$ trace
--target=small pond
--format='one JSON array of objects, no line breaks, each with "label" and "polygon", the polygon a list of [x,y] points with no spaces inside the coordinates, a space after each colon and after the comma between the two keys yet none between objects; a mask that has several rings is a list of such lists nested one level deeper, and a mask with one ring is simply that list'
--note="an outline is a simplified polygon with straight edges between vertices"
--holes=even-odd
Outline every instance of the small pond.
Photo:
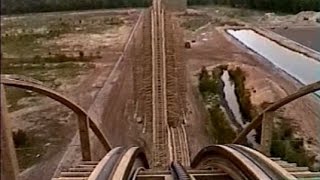
[{"label": "small pond", "polygon": [[[224,89],[223,89],[227,103],[233,114],[238,124],[243,128],[244,128],[251,122],[245,122],[243,118],[241,113],[240,108],[237,97],[235,93],[235,85],[231,79],[230,78],[229,72],[226,70],[224,70],[222,75],[221,78],[224,84]],[[255,147],[257,147],[257,142],[256,144],[255,139],[256,131],[254,130],[255,131],[251,131],[251,133],[247,135],[248,142],[254,146]]]},{"label": "small pond", "polygon": [[224,71],[221,77],[221,78],[224,83],[224,88],[225,98],[231,110],[234,115],[237,122],[239,124],[243,127],[244,125],[243,119],[241,114],[240,109],[238,102],[237,97],[235,93],[235,86],[233,82],[231,81],[230,80],[229,72],[225,70]]},{"label": "small pond", "polygon": [[[304,55],[286,48],[271,40],[259,34],[252,30],[243,29],[241,30],[236,30],[230,29],[226,31],[235,38],[241,42],[250,49],[254,51],[262,56],[276,66],[284,71],[292,77],[296,79],[302,83],[307,85],[308,84],[313,83],[320,80],[320,62]],[[320,97],[320,93],[319,91],[315,93]]]}]

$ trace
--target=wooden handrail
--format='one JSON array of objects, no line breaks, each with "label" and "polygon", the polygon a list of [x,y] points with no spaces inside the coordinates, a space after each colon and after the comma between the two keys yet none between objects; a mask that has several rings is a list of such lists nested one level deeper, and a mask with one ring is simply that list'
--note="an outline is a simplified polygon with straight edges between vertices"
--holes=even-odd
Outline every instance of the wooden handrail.
[{"label": "wooden handrail", "polygon": [[241,131],[241,132],[236,138],[233,142],[235,144],[243,144],[246,139],[246,137],[250,131],[251,132],[254,129],[258,128],[262,123],[263,116],[266,112],[270,112],[275,111],[281,107],[301,97],[306,95],[320,90],[320,81],[308,85],[301,88],[296,92],[274,103],[269,106],[264,110],[259,115],[255,117],[249,125]]},{"label": "wooden handrail", "polygon": [[83,161],[87,161],[91,160],[91,154],[89,136],[89,132],[88,125],[93,132],[97,137],[107,152],[111,149],[111,148],[105,136],[94,122],[88,115],[86,111],[81,107],[71,100],[55,91],[41,85],[24,81],[19,80],[11,79],[1,76],[1,84],[33,91],[47,96],[57,101],[71,109],[75,113],[77,114],[78,118],[78,122],[80,138],[82,154]]}]

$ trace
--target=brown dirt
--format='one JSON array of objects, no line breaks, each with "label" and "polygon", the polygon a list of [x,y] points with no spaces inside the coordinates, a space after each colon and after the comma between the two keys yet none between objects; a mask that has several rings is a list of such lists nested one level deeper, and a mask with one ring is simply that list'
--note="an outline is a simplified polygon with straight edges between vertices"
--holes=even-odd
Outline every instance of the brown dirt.
[{"label": "brown dirt", "polygon": [[[246,85],[248,89],[257,91],[252,95],[252,101],[256,106],[265,101],[272,102],[296,90],[298,85],[292,82],[292,80],[282,73],[275,70],[268,65],[264,63],[262,58],[253,54],[239,44],[230,42],[226,37],[213,28],[214,26],[207,25],[207,27],[195,32],[185,31],[185,39],[189,41],[196,40],[196,42],[191,44],[191,49],[185,49],[185,56],[187,59],[187,80],[188,78],[187,95],[188,108],[187,117],[187,130],[191,155],[192,157],[201,149],[205,146],[210,144],[208,136],[206,132],[206,121],[207,115],[202,103],[201,97],[197,90],[197,83],[195,75],[199,72],[202,66],[214,66],[218,64],[225,64],[229,63],[236,66],[241,66],[247,73],[248,77]],[[98,119],[101,126],[106,128],[103,130],[110,139],[113,146],[133,144],[143,146],[144,142],[137,138],[135,131],[140,131],[143,127],[135,124],[136,120],[131,116],[133,111],[133,92],[127,89],[132,89],[131,62],[126,62],[117,71],[115,80],[111,80],[109,89],[110,94],[106,94],[103,100],[106,110],[103,114],[103,118]],[[116,44],[113,46],[100,49],[102,58],[94,61],[95,66],[94,70],[90,71],[82,80],[79,86],[67,89],[65,93],[77,102],[87,110],[88,110],[106,81],[109,74],[121,52],[123,43]],[[317,114],[313,102],[307,97],[289,105],[282,110],[284,116],[291,120],[292,125],[302,134],[307,138],[317,138],[317,132],[314,120]],[[49,157],[43,162],[38,164],[23,174],[24,179],[49,179],[52,175],[64,152],[65,149],[53,156]],[[128,131],[124,136],[123,129],[128,129]],[[39,174],[39,168],[45,173]],[[142,56],[136,55],[131,57],[138,58]],[[140,39],[143,37],[138,37],[135,39]]]},{"label": "brown dirt", "polygon": [[[297,90],[300,86],[286,75],[267,64],[263,58],[254,54],[236,42],[232,42],[225,36],[217,31],[213,26],[209,26],[199,32],[195,32],[185,31],[185,38],[187,41],[196,40],[196,42],[191,44],[191,49],[186,49],[186,57],[188,57],[188,65],[189,69],[188,74],[189,78],[194,77],[200,70],[202,66],[214,66],[218,64],[228,64],[241,67],[247,74],[246,88],[250,89],[252,94],[251,98],[254,105],[259,105],[263,102],[273,102]],[[290,119],[290,123],[297,133],[304,137],[306,141],[308,138],[317,139],[317,129],[316,118],[320,117],[317,111],[318,107],[309,95],[305,97],[290,104],[279,110],[285,119]],[[203,125],[196,124],[199,128],[195,128],[189,132],[189,140],[191,144],[202,138],[204,135],[206,120],[204,117],[197,118],[189,121],[200,123]],[[196,78],[193,78],[192,87],[194,90],[196,87]],[[194,102],[190,105],[195,106],[200,104]],[[202,145],[210,143],[208,142],[203,142]],[[187,95],[192,96],[191,91]],[[192,110],[197,111],[196,106]],[[191,112],[195,114],[200,112]]]},{"label": "brown dirt", "polygon": [[[96,47],[100,51],[101,58],[92,60],[91,63],[94,64],[94,68],[82,75],[78,83],[70,87],[65,81],[58,89],[58,91],[76,102],[85,109],[88,110],[96,96],[103,86],[120,55],[122,54],[123,48],[127,38],[128,38],[131,27],[127,26],[123,26],[116,32],[112,32],[113,34],[111,38],[105,38],[102,44],[108,41],[108,46],[102,46]],[[55,119],[59,122],[61,119],[67,122],[62,126],[70,130],[61,132],[63,143],[58,144],[58,147],[53,147],[49,146],[50,148],[41,154],[41,159],[38,163],[27,169],[20,174],[21,179],[50,179],[52,176],[63,155],[69,146],[68,145],[72,139],[76,131],[76,128],[70,128],[75,127],[76,119],[74,116],[68,116],[58,117],[57,114],[61,113],[61,106],[53,102],[47,98],[42,98],[36,105],[18,111],[11,114],[15,120],[16,124],[16,128],[28,126],[28,122],[33,120],[29,118],[27,122],[23,119],[29,114],[46,114],[46,118]],[[69,41],[63,41],[65,45],[73,47],[73,43],[79,44],[81,41],[73,42],[70,45]],[[131,23],[137,20],[137,13],[134,13],[130,23]],[[90,49],[87,51],[96,51],[96,49]],[[114,34],[118,34],[115,39]],[[57,149],[54,151],[51,149]]]}]

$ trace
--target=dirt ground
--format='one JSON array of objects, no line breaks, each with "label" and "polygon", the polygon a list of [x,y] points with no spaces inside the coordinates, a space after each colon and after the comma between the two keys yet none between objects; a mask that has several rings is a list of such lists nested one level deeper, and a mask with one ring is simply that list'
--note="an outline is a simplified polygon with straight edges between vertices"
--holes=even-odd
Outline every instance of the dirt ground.
[{"label": "dirt ground", "polygon": [[[110,10],[62,13],[51,13],[31,14],[23,16],[17,16],[1,17],[1,36],[8,39],[2,43],[2,52],[3,58],[1,64],[2,73],[13,73],[27,76],[39,80],[46,86],[54,89],[73,100],[87,110],[102,87],[122,52],[126,41],[134,24],[138,20],[139,11],[127,9],[115,11]],[[22,179],[50,179],[63,154],[74,135],[77,129],[76,117],[72,112],[50,99],[28,91],[23,91],[7,88],[10,114],[13,121],[14,130],[21,129],[27,133],[27,143],[17,149]],[[65,62],[59,59],[54,62],[48,62],[47,56],[56,58],[56,54],[74,58]],[[19,41],[13,42],[7,40],[21,38],[29,46],[22,46]],[[83,51],[86,61],[78,62],[79,51]],[[66,26],[69,28],[54,29],[55,24],[57,27]],[[39,56],[41,61],[36,61],[34,56]],[[38,168],[46,170],[39,174]],[[42,81],[49,76],[53,78]],[[25,37],[31,38],[28,43]],[[53,32],[59,33],[51,36]]]},{"label": "dirt ground", "polygon": [[[228,64],[232,66],[240,66],[247,74],[246,87],[252,94],[251,99],[254,105],[257,106],[264,102],[275,102],[276,100],[296,91],[301,86],[285,74],[268,64],[266,60],[243,47],[241,44],[222,34],[215,29],[216,25],[221,25],[221,21],[217,24],[215,18],[218,17],[209,13],[209,16],[212,16],[211,22],[204,23],[199,27],[195,29],[185,28],[185,41],[196,41],[191,44],[191,49],[186,49],[186,54],[188,66],[188,75],[191,80],[189,88],[188,98],[192,107],[190,109],[192,115],[189,122],[193,128],[189,129],[188,134],[192,154],[200,148],[195,145],[203,146],[210,143],[204,140],[205,132],[206,120],[204,116],[197,115],[201,110],[196,106],[200,103],[193,96],[192,92],[196,90],[197,78],[194,77],[199,73],[202,66],[215,66],[219,64]],[[278,110],[278,114],[288,120],[298,136],[303,137],[305,142],[310,140],[306,147],[313,156],[320,153],[318,146],[320,141],[318,128],[320,119],[319,104],[315,100],[313,96],[309,95],[294,102]],[[207,18],[206,9],[196,9],[197,15]],[[187,16],[180,16],[181,23],[186,22],[186,20],[191,18]],[[230,22],[235,17],[229,17],[225,16],[224,22]],[[224,13],[220,9],[212,12]],[[262,12],[259,17],[263,17]],[[199,26],[197,23],[195,26]],[[200,139],[202,141],[196,141]]]},{"label": "dirt ground", "polygon": [[[139,14],[137,10],[121,10],[117,11],[102,11],[74,12],[58,14],[50,13],[12,17],[1,17],[1,36],[8,40],[2,51],[6,64],[6,69],[10,69],[9,73],[19,73],[45,82],[44,84],[57,90],[78,103],[87,111],[98,97],[110,107],[103,115],[108,118],[99,118],[103,124],[109,127],[104,130],[115,146],[125,144],[137,144],[143,146],[145,142],[130,132],[142,130],[142,124],[137,129],[129,123],[137,121],[132,117],[134,110],[132,100],[132,92],[127,89],[132,89],[132,81],[130,64],[122,64],[116,73],[115,78],[110,80],[110,87],[106,87],[105,84],[122,50],[129,33],[137,19]],[[206,131],[206,121],[207,115],[197,87],[196,75],[203,66],[215,66],[219,64],[229,64],[233,66],[240,66],[247,74],[246,87],[251,90],[253,104],[257,106],[264,102],[272,102],[293,92],[298,89],[299,84],[295,83],[288,77],[266,63],[264,59],[249,51],[238,43],[232,41],[215,29],[216,26],[241,24],[242,21],[254,23],[263,21],[264,26],[269,27],[276,25],[262,17],[267,16],[264,12],[231,10],[220,8],[198,8],[188,11],[187,15],[178,16],[184,29],[185,41],[195,40],[191,45],[191,49],[185,49],[185,54],[187,66],[187,132],[190,148],[191,158],[203,147],[211,144]],[[8,94],[9,106],[15,129],[22,129],[33,134],[39,134],[40,138],[34,137],[38,145],[35,151],[23,151],[23,161],[27,160],[30,162],[21,166],[24,171],[21,176],[25,179],[50,179],[75,133],[76,129],[74,115],[68,110],[46,98],[27,92]],[[312,101],[312,97],[308,96],[279,110],[281,116],[286,117],[299,135],[310,141],[308,145],[312,150],[319,145],[319,136],[316,121],[320,116],[317,103]],[[77,59],[81,50],[89,60],[85,62],[34,62],[36,56],[43,58],[51,57],[62,54]],[[123,119],[124,116],[130,133],[123,137],[122,123],[116,123]],[[99,96],[99,91],[113,92],[104,96]],[[287,20],[286,18],[277,18],[278,25]],[[48,18],[52,20],[49,27],[44,25]],[[23,38],[23,43],[17,44],[17,37]],[[57,68],[60,64],[67,64],[67,67]],[[53,28],[55,24],[59,24],[58,29]],[[61,130],[65,133],[57,133],[57,129]],[[40,168],[44,174],[37,173]],[[38,16],[40,21],[34,22]],[[48,67],[44,72],[41,68]],[[13,39],[15,43],[8,43]],[[111,117],[114,121],[108,121]],[[110,131],[110,126],[114,131]]]}]

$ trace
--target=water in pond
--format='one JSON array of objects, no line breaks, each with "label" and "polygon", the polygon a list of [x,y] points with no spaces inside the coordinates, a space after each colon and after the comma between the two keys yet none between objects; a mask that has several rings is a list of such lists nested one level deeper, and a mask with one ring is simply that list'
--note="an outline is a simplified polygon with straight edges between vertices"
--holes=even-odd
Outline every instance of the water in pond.
[{"label": "water in pond", "polygon": [[225,98],[231,110],[234,115],[237,122],[243,127],[244,125],[243,119],[241,114],[239,105],[237,100],[237,96],[235,94],[235,85],[230,80],[229,72],[225,70],[222,75],[221,78],[224,83],[224,89],[223,89],[225,94]]},{"label": "water in pond", "polygon": [[[244,120],[241,113],[239,104],[238,103],[237,97],[235,93],[235,84],[230,80],[230,76],[228,71],[226,70],[224,70],[222,75],[221,78],[221,79],[224,83],[224,88],[223,90],[225,94],[225,98],[228,104],[228,105],[235,117],[235,119],[239,125],[243,128],[250,122],[244,122]],[[248,142],[252,144],[254,146],[252,147],[257,147],[257,142],[256,144],[255,139],[256,131],[251,131],[247,136]]]},{"label": "water in pond", "polygon": [[[281,69],[299,81],[304,84],[309,84],[320,80],[320,62],[295,51],[292,51],[265,37],[260,35],[252,30],[234,30],[230,29],[226,31],[246,46],[259,54]],[[320,91],[316,92],[320,97]]]}]

